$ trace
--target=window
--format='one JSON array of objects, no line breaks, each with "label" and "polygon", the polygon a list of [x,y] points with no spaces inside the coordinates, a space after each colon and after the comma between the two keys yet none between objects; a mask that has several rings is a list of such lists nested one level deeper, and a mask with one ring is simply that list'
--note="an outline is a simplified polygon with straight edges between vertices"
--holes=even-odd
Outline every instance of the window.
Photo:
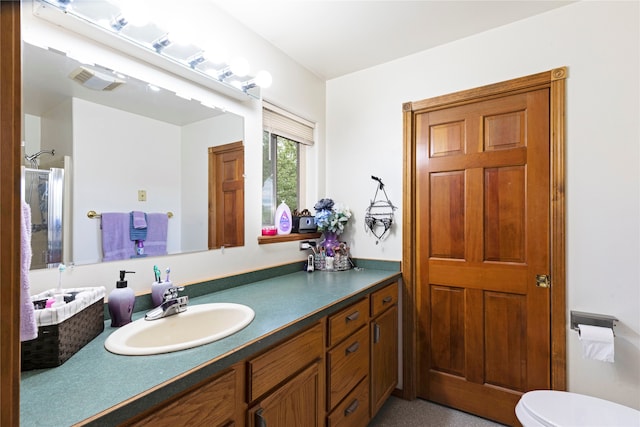
[{"label": "window", "polygon": [[314,124],[264,102],[263,115],[264,130],[263,134],[262,209],[262,225],[273,225],[276,207],[283,201],[289,206],[292,211],[305,202],[302,200],[301,177],[304,161],[304,146],[313,145],[313,136]]},{"label": "window", "polygon": [[273,225],[276,207],[283,201],[293,210],[299,206],[299,145],[296,141],[264,131],[263,138],[263,160],[262,221],[263,225]]}]

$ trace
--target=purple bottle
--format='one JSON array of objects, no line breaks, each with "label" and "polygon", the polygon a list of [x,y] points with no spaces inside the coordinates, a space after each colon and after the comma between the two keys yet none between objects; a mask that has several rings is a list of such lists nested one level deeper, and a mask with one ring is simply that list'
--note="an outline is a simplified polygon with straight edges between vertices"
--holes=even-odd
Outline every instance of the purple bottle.
[{"label": "purple bottle", "polygon": [[134,273],[136,272],[121,270],[120,273],[120,279],[116,284],[116,288],[109,293],[108,302],[108,307],[110,315],[112,327],[119,327],[130,323],[135,303],[135,295],[133,290],[127,287],[127,281],[124,280],[126,273]]}]

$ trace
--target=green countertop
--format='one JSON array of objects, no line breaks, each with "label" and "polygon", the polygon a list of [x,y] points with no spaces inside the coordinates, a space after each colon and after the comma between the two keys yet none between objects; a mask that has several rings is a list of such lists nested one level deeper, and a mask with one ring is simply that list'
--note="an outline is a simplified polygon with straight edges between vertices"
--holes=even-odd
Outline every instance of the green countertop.
[{"label": "green countertop", "polygon": [[[123,356],[110,353],[104,347],[104,341],[115,328],[111,328],[109,320],[105,324],[105,331],[84,347],[64,364],[56,368],[23,372],[20,387],[20,426],[69,426],[101,413],[90,425],[112,426],[186,389],[221,370],[275,343],[327,315],[348,305],[367,293],[387,285],[400,277],[399,271],[366,269],[337,272],[297,272],[254,282],[189,299],[191,305],[215,302],[229,302],[249,305],[255,312],[255,317],[250,325],[233,335],[213,343],[178,352],[149,356]],[[134,314],[134,320],[145,316],[143,311]]]}]

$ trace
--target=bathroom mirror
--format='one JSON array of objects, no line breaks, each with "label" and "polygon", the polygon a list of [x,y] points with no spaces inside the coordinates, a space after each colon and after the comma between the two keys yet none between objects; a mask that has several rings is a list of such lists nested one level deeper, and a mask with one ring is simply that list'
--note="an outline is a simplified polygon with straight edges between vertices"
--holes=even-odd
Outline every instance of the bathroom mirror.
[{"label": "bathroom mirror", "polygon": [[[210,147],[243,140],[244,119],[240,116],[205,106],[198,101],[185,99],[169,91],[151,87],[145,82],[122,75],[94,64],[83,64],[59,52],[23,43],[23,151],[26,169],[62,169],[64,177],[62,207],[62,259],[64,263],[87,264],[100,262],[102,258],[100,218],[88,218],[88,212],[171,212],[167,238],[167,253],[172,254],[207,250],[208,198],[207,151]],[[28,189],[32,205],[32,269],[58,266],[46,247],[60,248],[46,239],[52,224],[45,219],[48,209],[42,196],[50,194],[42,179],[34,181],[22,181],[26,197]]]}]

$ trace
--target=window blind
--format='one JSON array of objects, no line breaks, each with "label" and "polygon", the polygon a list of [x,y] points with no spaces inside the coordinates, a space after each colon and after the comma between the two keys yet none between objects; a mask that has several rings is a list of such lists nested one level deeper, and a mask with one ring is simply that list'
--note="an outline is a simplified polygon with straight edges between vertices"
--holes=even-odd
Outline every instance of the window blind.
[{"label": "window blind", "polygon": [[271,133],[293,140],[302,144],[310,146],[314,144],[314,131],[315,125],[314,123],[299,117],[287,111],[263,101],[263,125],[264,129]]}]

